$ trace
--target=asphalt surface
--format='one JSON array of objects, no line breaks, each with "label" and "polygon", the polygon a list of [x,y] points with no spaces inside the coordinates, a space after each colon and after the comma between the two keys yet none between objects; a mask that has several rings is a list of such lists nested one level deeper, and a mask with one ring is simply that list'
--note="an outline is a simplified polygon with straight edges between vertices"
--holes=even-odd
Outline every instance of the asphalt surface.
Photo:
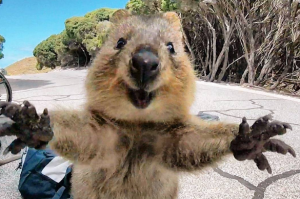
[{"label": "asphalt surface", "polygon": [[[197,82],[197,92],[196,99],[191,109],[191,113],[196,114],[200,111],[218,116],[221,121],[234,122],[240,123],[243,116],[247,117],[250,124],[258,117],[268,114],[273,114],[274,118],[281,121],[288,122],[292,125],[293,130],[282,136],[278,137],[294,148],[298,156],[294,158],[290,155],[283,155],[269,152],[265,153],[272,167],[273,173],[269,174],[265,171],[258,170],[254,162],[250,161],[239,162],[230,155],[226,157],[213,168],[209,167],[196,174],[181,174],[179,197],[181,199],[210,199],[214,198],[219,199],[246,199],[250,198],[257,199],[265,198],[272,199],[286,198],[293,199],[300,199],[300,159],[298,158],[300,154],[300,100],[288,97],[284,97],[262,92],[237,87],[201,82]],[[8,77],[13,89],[13,100],[20,103],[24,100],[28,100],[34,104],[40,113],[46,107],[51,110],[61,106],[73,108],[78,108],[84,103],[85,97],[84,88],[85,70],[75,71],[69,70],[67,71],[56,71],[45,74],[26,75],[20,76]],[[0,199],[19,199],[20,197],[17,188],[20,171],[14,171],[20,161],[16,161],[7,165],[0,167]],[[1,138],[3,147],[7,146],[13,138],[11,137]],[[4,157],[0,154],[0,159],[7,158],[11,156]]]}]

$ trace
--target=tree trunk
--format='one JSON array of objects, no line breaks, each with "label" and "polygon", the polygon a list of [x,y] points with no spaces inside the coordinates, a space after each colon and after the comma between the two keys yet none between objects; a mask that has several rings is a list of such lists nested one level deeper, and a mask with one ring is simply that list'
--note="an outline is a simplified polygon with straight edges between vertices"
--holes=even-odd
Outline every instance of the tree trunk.
[{"label": "tree trunk", "polygon": [[[274,90],[282,81],[288,72],[293,66],[294,54],[295,47],[293,41],[292,35],[291,33],[293,32],[286,32],[290,34],[287,39],[286,42],[291,44],[287,46],[287,51],[289,50],[287,57],[287,64],[283,72],[277,80],[270,88],[272,90]],[[294,21],[294,19],[292,19],[292,2],[294,1],[290,0],[289,3],[289,11],[288,13],[290,18],[289,21],[289,25],[290,31],[293,29],[292,25]]]},{"label": "tree trunk", "polygon": [[227,48],[225,52],[225,58],[223,64],[223,66],[219,75],[217,82],[220,83],[222,80],[224,76],[227,69],[228,59],[229,49]]},{"label": "tree trunk", "polygon": [[291,54],[289,58],[288,57],[288,62],[283,72],[277,80],[270,88],[272,90],[276,89],[276,88],[282,81],[288,72],[292,67],[293,58]]},{"label": "tree trunk", "polygon": [[195,66],[195,55],[190,44],[186,35],[185,31],[182,29],[184,40],[187,47],[191,55],[191,58],[192,62],[194,68]]},{"label": "tree trunk", "polygon": [[[255,75],[255,41],[253,37],[253,32],[252,30],[248,32],[250,32],[251,33],[250,38],[250,48],[249,52],[250,54],[248,65],[248,82],[250,85],[254,85]],[[252,25],[251,26],[252,28]]]},{"label": "tree trunk", "polygon": [[254,85],[258,86],[264,79],[267,74],[273,63],[273,61],[271,60],[267,60],[261,71],[259,76],[255,82],[254,81]]},{"label": "tree trunk", "polygon": [[255,74],[255,70],[253,65],[251,64],[252,65],[248,65],[248,82],[251,86],[252,85],[254,84]]},{"label": "tree trunk", "polygon": [[209,81],[212,82],[215,80],[216,74],[218,70],[219,66],[221,63],[221,62],[223,59],[224,57],[222,52],[222,55],[220,54],[216,63],[214,65],[213,63],[211,75]]},{"label": "tree trunk", "polygon": [[[219,55],[217,60],[216,61],[213,66],[212,75],[210,79],[211,82],[215,80],[215,77],[221,63],[224,58],[227,59],[226,61],[226,65],[227,67],[228,58],[228,53],[224,56],[228,50],[230,45],[230,40],[232,32],[233,27],[231,27],[231,28],[228,33],[228,34],[224,36],[225,41],[224,42],[222,49]],[[226,70],[226,67],[225,68]]]},{"label": "tree trunk", "polygon": [[248,73],[248,69],[247,67],[243,74],[241,79],[240,82],[241,85],[245,83],[245,79]]},{"label": "tree trunk", "polygon": [[207,74],[207,70],[209,66],[210,58],[210,48],[209,39],[207,42],[206,56],[205,65],[205,69],[204,67],[205,71],[205,77]]},{"label": "tree trunk", "polygon": [[216,35],[216,31],[212,25],[209,21],[204,15],[203,18],[206,22],[208,26],[209,30],[210,29],[212,33],[212,46],[211,44],[212,48],[212,63],[210,69],[210,73],[209,80],[211,80],[212,75],[216,73],[217,72],[215,68],[216,58],[217,60],[216,56],[217,58],[216,51],[217,51],[216,46],[217,40],[216,42],[217,38]]}]

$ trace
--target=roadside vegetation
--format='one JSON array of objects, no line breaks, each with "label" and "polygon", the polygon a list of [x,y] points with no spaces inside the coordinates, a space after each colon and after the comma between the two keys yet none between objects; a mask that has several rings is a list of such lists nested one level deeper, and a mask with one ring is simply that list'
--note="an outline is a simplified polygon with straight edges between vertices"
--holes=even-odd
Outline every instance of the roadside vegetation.
[{"label": "roadside vegetation", "polygon": [[[277,89],[297,94],[300,94],[300,2],[297,0],[177,0],[174,7],[174,1],[147,0],[143,2],[139,0],[130,0],[135,6],[131,9],[137,12],[144,12],[143,8],[146,7],[153,12],[158,12],[165,11],[164,2],[168,2],[172,4],[170,8],[179,13],[182,19],[183,27],[186,37],[186,43],[200,78],[212,82],[231,82],[243,84],[246,83],[252,86],[258,86],[267,88],[271,90]],[[143,6],[137,4],[137,2],[144,4]]]},{"label": "roadside vegetation", "polygon": [[[300,95],[300,2],[296,0],[191,0],[130,0],[125,8],[139,14],[148,14],[169,11],[175,11],[181,16],[184,31],[186,47],[198,73],[199,78],[213,82],[229,82],[262,87],[272,90],[281,90]],[[43,41],[35,48],[33,53],[37,60],[36,68],[40,70],[46,67],[52,69],[58,66],[65,67],[84,67],[89,65],[105,40],[112,24],[110,18],[116,9],[102,8],[80,17],[73,17],[65,21],[65,30],[58,34],[53,35]]]},{"label": "roadside vegetation", "polygon": [[36,66],[37,69],[40,70],[44,67],[54,68],[57,66],[66,67],[71,66],[71,67],[75,66],[79,67],[83,66],[87,66],[93,59],[96,53],[100,48],[106,37],[108,32],[111,25],[109,19],[115,10],[107,8],[102,8],[86,14],[85,16],[78,17],[74,17],[70,18],[65,21],[65,29],[59,34],[55,34],[43,41],[34,48],[33,54],[37,59],[38,62]]}]

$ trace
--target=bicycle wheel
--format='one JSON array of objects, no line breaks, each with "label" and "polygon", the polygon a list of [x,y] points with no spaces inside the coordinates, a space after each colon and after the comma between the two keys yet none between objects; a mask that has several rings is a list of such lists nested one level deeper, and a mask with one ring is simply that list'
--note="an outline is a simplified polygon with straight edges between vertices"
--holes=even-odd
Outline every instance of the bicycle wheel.
[{"label": "bicycle wheel", "polygon": [[12,100],[12,90],[10,85],[7,79],[4,75],[4,74],[0,72],[0,101],[4,101],[11,102]]}]

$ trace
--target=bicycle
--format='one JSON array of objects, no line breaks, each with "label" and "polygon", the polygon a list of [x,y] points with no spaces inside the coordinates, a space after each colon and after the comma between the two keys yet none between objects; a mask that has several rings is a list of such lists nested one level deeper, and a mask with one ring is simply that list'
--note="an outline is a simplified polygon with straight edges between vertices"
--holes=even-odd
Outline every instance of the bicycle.
[{"label": "bicycle", "polygon": [[[2,69],[1,71],[0,69],[0,101],[12,102],[12,90],[10,84],[8,80],[3,73]],[[12,157],[6,160],[0,160],[0,166],[1,166],[7,163],[11,162],[20,158],[20,156],[14,156],[16,157]],[[0,139],[0,149],[2,144]],[[3,93],[4,91],[4,95]]]},{"label": "bicycle", "polygon": [[[0,85],[4,85],[5,93],[7,94],[2,95],[2,90],[0,86],[0,101],[4,101],[11,102],[12,100],[12,90],[9,82],[5,76],[2,72],[1,70],[0,73]],[[2,97],[3,95],[4,99]]]}]

